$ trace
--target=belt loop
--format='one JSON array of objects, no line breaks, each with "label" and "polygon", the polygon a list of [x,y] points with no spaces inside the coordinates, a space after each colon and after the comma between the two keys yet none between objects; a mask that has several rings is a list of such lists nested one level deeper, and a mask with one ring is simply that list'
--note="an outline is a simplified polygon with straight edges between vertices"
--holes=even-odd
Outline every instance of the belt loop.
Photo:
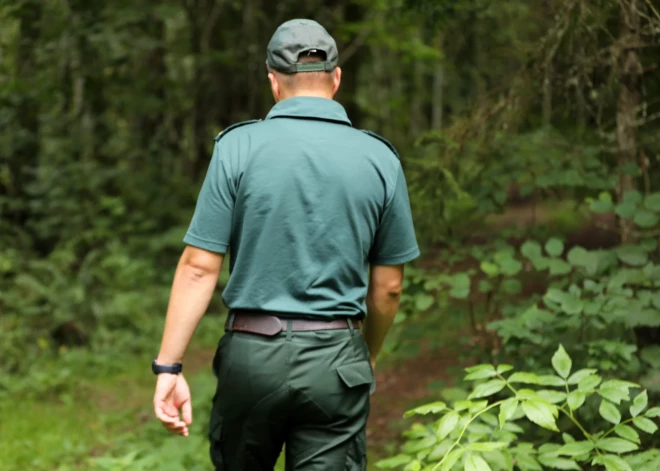
[{"label": "belt loop", "polygon": [[235,320],[235,313],[232,311],[230,311],[227,326],[227,330],[230,331],[233,329],[233,325]]},{"label": "belt loop", "polygon": [[354,334],[355,329],[352,320],[352,318],[348,317],[346,320],[350,333],[351,336],[355,335]]},{"label": "belt loop", "polygon": [[289,341],[291,340],[293,331],[293,320],[291,319],[286,319],[287,324],[286,333],[286,340]]}]

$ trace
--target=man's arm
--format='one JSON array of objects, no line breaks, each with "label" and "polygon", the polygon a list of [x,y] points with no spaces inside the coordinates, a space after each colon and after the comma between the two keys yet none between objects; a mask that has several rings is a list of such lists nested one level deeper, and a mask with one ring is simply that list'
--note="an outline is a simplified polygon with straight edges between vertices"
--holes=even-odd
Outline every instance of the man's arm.
[{"label": "man's arm", "polygon": [[399,306],[402,290],[404,267],[402,264],[389,266],[383,265],[372,265],[366,302],[367,312],[364,334],[371,358],[371,363],[375,368],[376,358],[380,352],[386,336],[394,320]]},{"label": "man's arm", "polygon": [[159,354],[157,360],[159,364],[181,363],[185,352],[194,332],[207,309],[216,286],[224,258],[224,254],[215,253],[191,246],[187,246],[180,259],[175,274],[168,307],[163,337]]}]

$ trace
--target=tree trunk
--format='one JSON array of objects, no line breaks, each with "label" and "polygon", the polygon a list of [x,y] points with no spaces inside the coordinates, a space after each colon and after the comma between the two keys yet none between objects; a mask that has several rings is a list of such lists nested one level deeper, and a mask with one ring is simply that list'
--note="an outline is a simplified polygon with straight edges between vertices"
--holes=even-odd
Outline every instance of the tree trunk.
[{"label": "tree trunk", "polygon": [[[619,94],[617,108],[616,131],[618,162],[619,170],[618,197],[621,202],[626,191],[633,190],[637,187],[636,182],[631,175],[625,174],[622,170],[624,166],[636,163],[637,159],[637,147],[636,124],[637,113],[640,103],[640,96],[641,76],[643,71],[637,48],[639,43],[639,30],[640,20],[637,10],[640,6],[640,0],[629,0],[621,2],[621,14],[620,51],[618,59],[619,75]],[[633,221],[620,219],[621,243],[629,243],[633,238]]]},{"label": "tree trunk", "polygon": [[543,124],[547,126],[551,124],[552,116],[552,71],[553,69],[552,64],[552,60],[549,60],[544,68],[543,91],[543,102],[542,106],[543,114]]},{"label": "tree trunk", "polygon": [[[444,75],[444,66],[440,59],[438,59],[434,68],[432,107],[432,130],[439,130],[442,128],[443,120],[443,108],[444,104],[443,99]],[[438,34],[435,42],[436,49],[441,50],[442,44],[442,38],[440,34]]]},{"label": "tree trunk", "polygon": [[29,216],[27,187],[34,178],[37,167],[40,148],[39,139],[39,101],[35,84],[35,77],[38,67],[35,60],[35,47],[40,37],[40,24],[42,12],[40,0],[25,1],[22,7],[18,9],[18,17],[20,24],[20,29],[16,60],[16,80],[22,93],[17,109],[17,121],[18,127],[13,154],[9,159],[9,165],[10,177],[8,187],[3,192],[8,194],[12,200],[18,203],[9,212],[9,219],[20,227],[24,225]]}]

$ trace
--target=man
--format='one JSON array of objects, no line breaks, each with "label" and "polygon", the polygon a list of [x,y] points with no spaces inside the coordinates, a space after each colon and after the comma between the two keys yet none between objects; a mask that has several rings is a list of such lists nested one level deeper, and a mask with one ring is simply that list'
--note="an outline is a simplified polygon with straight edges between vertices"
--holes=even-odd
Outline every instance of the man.
[{"label": "man", "polygon": [[230,277],[222,297],[230,312],[212,365],[219,384],[214,397],[209,432],[212,462],[218,471],[271,471],[285,444],[287,470],[305,471],[366,470],[366,427],[376,359],[396,314],[402,289],[403,265],[420,255],[414,233],[405,179],[395,149],[378,135],[353,129],[342,106],[332,100],[342,80],[335,41],[320,24],[309,20],[292,20],[278,27],[267,49],[268,78],[276,104],[264,120],[231,126],[217,137],[212,158],[186,238],[186,246],[175,274],[160,353],[152,366],[158,377],[154,402],[156,415],[170,431],[187,436],[192,417],[189,388],[180,370],[185,349],[212,296],[226,251],[230,252]]}]

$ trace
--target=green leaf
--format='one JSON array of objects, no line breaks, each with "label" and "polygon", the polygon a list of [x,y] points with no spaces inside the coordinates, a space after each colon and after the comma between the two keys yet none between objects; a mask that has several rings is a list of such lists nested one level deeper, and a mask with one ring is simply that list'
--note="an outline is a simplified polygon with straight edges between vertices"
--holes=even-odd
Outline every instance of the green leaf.
[{"label": "green leaf", "polygon": [[437,430],[437,435],[438,441],[442,441],[454,430],[460,419],[460,417],[458,413],[454,411],[450,411],[440,419]]},{"label": "green leaf", "polygon": [[614,207],[611,200],[604,200],[601,199],[593,201],[590,205],[590,210],[597,214],[602,214],[607,213],[612,211]]},{"label": "green leaf", "polygon": [[640,440],[639,435],[636,430],[629,426],[622,424],[618,424],[614,429],[614,433],[620,437],[639,444]]},{"label": "green leaf", "polygon": [[587,250],[580,246],[576,246],[569,251],[567,255],[567,259],[569,263],[575,266],[584,266],[588,265],[591,261],[590,254]]},{"label": "green leaf", "polygon": [[644,206],[648,209],[655,212],[660,212],[660,192],[657,192],[647,195],[644,201]]},{"label": "green leaf", "polygon": [[568,385],[576,385],[580,382],[587,377],[595,374],[598,370],[590,368],[582,369],[572,374],[568,379]]},{"label": "green leaf", "polygon": [[640,247],[636,246],[624,246],[617,249],[617,255],[620,260],[625,263],[632,266],[640,266],[645,265],[648,261],[648,253]]},{"label": "green leaf", "polygon": [[575,390],[568,394],[567,401],[568,405],[571,410],[576,410],[580,408],[584,403],[586,399],[585,393],[578,390]]},{"label": "green leaf", "polygon": [[554,431],[559,432],[555,422],[558,412],[557,407],[541,399],[530,399],[522,403],[522,407],[526,417],[532,422],[544,428]]},{"label": "green leaf", "polygon": [[561,458],[551,455],[547,456],[541,455],[538,459],[541,464],[545,466],[553,469],[566,470],[575,470],[580,471],[581,469],[577,463],[573,460]]},{"label": "green leaf", "polygon": [[634,223],[638,226],[644,228],[649,228],[653,227],[657,225],[659,220],[657,215],[653,212],[647,210],[641,209],[636,212],[634,218]]},{"label": "green leaf", "polygon": [[600,415],[607,421],[616,425],[620,423],[621,419],[621,414],[619,410],[615,405],[610,402],[606,400],[602,400],[599,410]]},{"label": "green leaf", "polygon": [[618,204],[615,208],[615,213],[619,216],[624,219],[631,219],[634,215],[637,209],[637,204],[630,202],[625,202]]},{"label": "green leaf", "polygon": [[533,384],[539,384],[540,378],[536,374],[524,372],[517,372],[508,377],[507,381],[512,384],[516,383]]},{"label": "green leaf", "polygon": [[590,391],[594,389],[601,383],[602,379],[599,375],[591,375],[584,378],[578,383],[578,387],[579,391],[586,392]]},{"label": "green leaf", "polygon": [[391,469],[399,467],[408,464],[413,460],[409,455],[400,454],[399,455],[386,459],[378,461],[375,466],[382,469]]},{"label": "green leaf", "polygon": [[556,453],[559,455],[570,456],[579,456],[587,454],[593,451],[594,447],[593,443],[589,441],[578,441],[566,444],[559,449]]},{"label": "green leaf", "polygon": [[484,459],[477,455],[471,453],[466,461],[465,466],[465,471],[492,471],[489,465]]},{"label": "green leaf", "polygon": [[431,307],[434,301],[434,297],[427,294],[421,294],[415,295],[415,306],[418,311],[424,311]]},{"label": "green leaf", "polygon": [[534,258],[542,256],[542,250],[541,245],[537,242],[533,240],[527,240],[521,247],[521,251],[522,255],[529,259],[534,259]]},{"label": "green leaf", "polygon": [[553,367],[560,377],[565,379],[569,376],[572,366],[572,361],[561,343],[559,347],[551,359]]},{"label": "green leaf", "polygon": [[404,417],[408,418],[415,415],[422,415],[433,414],[438,413],[443,411],[447,408],[445,402],[434,402],[429,404],[423,405],[407,411],[405,412]]},{"label": "green leaf", "polygon": [[421,471],[422,463],[418,460],[414,460],[406,466],[403,470],[404,471]]},{"label": "green leaf", "polygon": [[597,448],[605,451],[619,454],[623,453],[627,453],[639,449],[638,445],[630,441],[619,438],[602,438],[595,443]]},{"label": "green leaf", "polygon": [[594,464],[599,464],[604,465],[607,471],[633,471],[629,464],[627,463],[621,458],[615,455],[601,455],[594,459]]},{"label": "green leaf", "polygon": [[465,447],[469,450],[479,452],[488,452],[498,450],[506,447],[510,444],[507,442],[474,442]]},{"label": "green leaf", "polygon": [[642,193],[637,190],[626,190],[623,195],[623,202],[629,203],[637,205],[641,203],[643,199],[643,197]]},{"label": "green leaf", "polygon": [[565,401],[567,397],[566,393],[562,391],[546,390],[539,390],[537,393],[539,397],[553,404],[556,404]]},{"label": "green leaf", "polygon": [[[469,408],[469,412],[475,414],[482,411],[483,410],[488,406],[488,400],[483,400],[485,401],[478,401],[474,402],[472,406]],[[481,418],[483,419],[484,417],[482,414]]]},{"label": "green leaf", "polygon": [[415,453],[429,448],[434,446],[439,441],[435,435],[430,435],[419,439],[406,442],[402,450],[403,451],[409,453]]},{"label": "green leaf", "polygon": [[502,390],[506,385],[506,381],[500,379],[496,379],[477,385],[468,398],[469,399],[487,397],[495,394]]},{"label": "green leaf", "polygon": [[551,259],[548,263],[548,267],[551,275],[563,275],[568,274],[572,270],[572,266],[568,263],[563,260],[559,259]]},{"label": "green leaf", "polygon": [[543,471],[537,460],[532,456],[526,453],[518,453],[515,455],[516,463],[517,467],[522,471]]},{"label": "green leaf", "polygon": [[505,364],[499,364],[497,368],[497,373],[500,374],[513,370],[515,368],[511,365]]},{"label": "green leaf", "polygon": [[633,418],[633,423],[636,427],[645,432],[649,434],[654,434],[658,430],[658,426],[651,420],[645,417],[638,417]]},{"label": "green leaf", "polygon": [[522,269],[522,263],[514,258],[506,258],[499,261],[499,265],[501,273],[507,276],[514,276],[519,273]]},{"label": "green leaf", "polygon": [[547,241],[545,248],[546,252],[552,257],[559,257],[563,253],[564,249],[564,243],[560,239],[552,238]]},{"label": "green leaf", "polygon": [[465,452],[465,449],[456,449],[451,452],[446,456],[442,466],[441,465],[440,471],[449,471],[453,469],[455,465]]},{"label": "green leaf", "polygon": [[638,416],[648,405],[648,398],[647,391],[645,390],[638,394],[635,398],[630,408],[630,413],[632,417]]},{"label": "green leaf", "polygon": [[519,401],[515,398],[510,398],[502,402],[500,406],[500,412],[498,417],[499,421],[500,428],[503,428],[506,422],[513,417],[519,405]]},{"label": "green leaf", "polygon": [[465,369],[466,372],[469,373],[465,378],[465,380],[470,380],[485,379],[493,377],[498,374],[494,366],[490,365],[479,365],[471,367]]},{"label": "green leaf", "polygon": [[611,388],[602,388],[597,391],[600,396],[616,404],[620,404],[623,401],[629,401],[629,395],[627,391],[623,391],[619,389]]},{"label": "green leaf", "polygon": [[499,269],[498,265],[488,261],[482,261],[480,265],[481,270],[487,275],[490,277],[494,277],[498,275],[499,273]]},{"label": "green leaf", "polygon": [[539,385],[547,386],[551,386],[562,387],[565,385],[565,380],[557,376],[551,375],[543,375],[539,377]]},{"label": "green leaf", "polygon": [[660,417],[660,407],[654,407],[650,409],[645,413],[645,416],[651,418],[656,418]]}]

